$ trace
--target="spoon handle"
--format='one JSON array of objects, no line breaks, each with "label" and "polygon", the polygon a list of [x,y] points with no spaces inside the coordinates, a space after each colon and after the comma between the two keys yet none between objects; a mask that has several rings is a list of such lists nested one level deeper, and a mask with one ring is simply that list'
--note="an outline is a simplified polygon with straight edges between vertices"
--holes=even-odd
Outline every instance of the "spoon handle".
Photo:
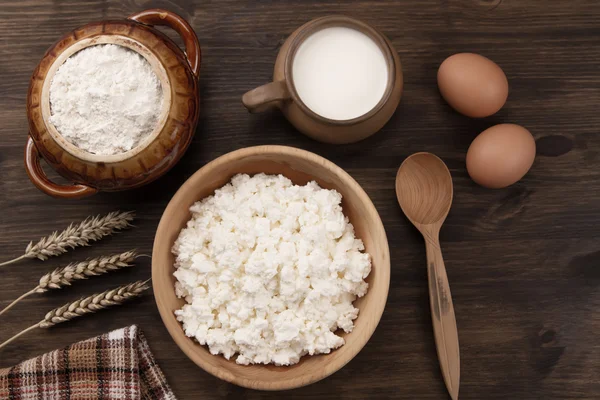
[{"label": "spoon handle", "polygon": [[447,275],[438,239],[426,236],[426,249],[428,269],[429,290],[433,327],[439,361],[446,386],[450,395],[453,400],[458,400],[460,376],[460,359],[457,327],[452,299]]}]

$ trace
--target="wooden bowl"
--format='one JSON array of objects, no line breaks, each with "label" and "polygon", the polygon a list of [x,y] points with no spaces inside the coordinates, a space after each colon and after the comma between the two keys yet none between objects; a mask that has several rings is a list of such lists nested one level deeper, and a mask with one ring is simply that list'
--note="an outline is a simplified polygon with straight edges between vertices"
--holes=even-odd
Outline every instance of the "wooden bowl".
[{"label": "wooden bowl", "polygon": [[[390,279],[390,260],[388,242],[380,216],[368,196],[354,179],[343,170],[331,162],[315,154],[303,150],[282,146],[260,146],[238,150],[220,157],[204,166],[186,181],[173,197],[163,214],[156,233],[152,257],[152,280],[156,302],[163,321],[175,342],[191,360],[208,372],[221,379],[248,388],[266,390],[277,390],[290,389],[310,384],[331,375],[351,360],[365,345],[375,330],[386,304]],[[354,305],[360,310],[353,332],[348,334],[338,331],[345,338],[346,344],[326,355],[303,356],[298,364],[287,367],[256,365],[237,365],[234,360],[227,360],[221,355],[211,355],[206,347],[186,336],[181,325],[176,319],[174,312],[186,303],[175,296],[174,257],[170,251],[181,230],[191,218],[190,207],[193,203],[214,193],[215,189],[222,187],[237,173],[255,174],[260,172],[270,174],[282,174],[301,186],[314,179],[322,187],[339,191],[343,195],[342,206],[345,214],[354,226],[357,237],[363,240],[367,251],[372,257],[372,270],[367,279],[369,290],[365,296],[355,301]]]},{"label": "wooden bowl", "polygon": [[[44,193],[58,198],[80,198],[102,191],[118,191],[139,187],[152,181],[165,173],[181,158],[191,141],[195,131],[199,114],[199,100],[198,83],[201,51],[197,37],[190,25],[181,17],[169,11],[158,9],[149,9],[120,20],[91,23],[66,34],[48,50],[33,73],[27,98],[27,110],[30,134],[25,149],[25,167],[31,181]],[[152,133],[133,149],[116,155],[100,155],[91,153],[78,148],[63,137],[49,120],[51,112],[49,96],[50,86],[55,73],[68,57],[85,48],[101,44],[117,44],[138,53],[147,60],[161,83],[164,95],[163,107],[156,127]],[[41,168],[40,157],[72,184],[60,185],[51,181]],[[153,26],[162,25],[174,30],[182,37],[185,47],[185,53],[167,36]]]}]

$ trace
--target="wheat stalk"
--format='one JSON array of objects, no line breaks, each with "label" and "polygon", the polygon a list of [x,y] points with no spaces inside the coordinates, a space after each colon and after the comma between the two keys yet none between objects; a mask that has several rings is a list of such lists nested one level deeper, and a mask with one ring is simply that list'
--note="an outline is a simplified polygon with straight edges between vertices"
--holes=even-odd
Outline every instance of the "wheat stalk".
[{"label": "wheat stalk", "polygon": [[103,274],[120,269],[133,266],[132,262],[137,258],[141,256],[134,250],[107,256],[102,256],[79,262],[73,262],[64,267],[60,267],[51,272],[44,275],[39,281],[39,283],[36,287],[22,295],[0,311],[0,316],[14,306],[20,301],[32,294],[37,293],[43,293],[52,289],[60,289],[66,286],[70,286],[72,282],[94,276]]},{"label": "wheat stalk", "polygon": [[139,281],[100,293],[85,297],[52,310],[45,315],[44,319],[15,335],[0,345],[0,349],[19,337],[36,328],[49,328],[61,323],[114,306],[120,305],[129,300],[140,296],[146,290],[150,287],[148,284],[149,280],[144,281]]},{"label": "wheat stalk", "polygon": [[104,216],[89,217],[78,224],[71,223],[65,230],[59,233],[56,231],[50,235],[42,238],[34,245],[32,241],[28,244],[23,255],[14,259],[1,263],[0,266],[8,265],[23,259],[37,258],[44,261],[50,257],[62,254],[73,248],[81,246],[87,246],[91,242],[99,240],[104,237],[112,234],[116,231],[130,227],[135,215],[134,212],[111,212]]}]

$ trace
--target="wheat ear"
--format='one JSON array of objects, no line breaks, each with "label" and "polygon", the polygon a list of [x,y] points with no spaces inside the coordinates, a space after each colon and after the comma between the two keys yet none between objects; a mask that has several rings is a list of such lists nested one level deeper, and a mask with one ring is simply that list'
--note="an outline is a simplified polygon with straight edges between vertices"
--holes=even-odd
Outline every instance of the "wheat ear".
[{"label": "wheat ear", "polygon": [[62,254],[73,248],[81,246],[87,246],[91,242],[99,240],[104,237],[112,234],[116,231],[130,227],[135,215],[134,212],[117,212],[109,213],[103,216],[88,217],[83,221],[78,224],[71,223],[65,230],[59,233],[56,231],[50,235],[42,238],[34,245],[31,241],[26,248],[24,254],[14,259],[1,263],[0,266],[8,265],[23,259],[37,258],[44,261],[50,257]]},{"label": "wheat ear", "polygon": [[148,284],[149,280],[144,281],[139,281],[100,293],[85,297],[52,310],[45,315],[44,319],[15,335],[1,344],[0,349],[24,334],[36,328],[49,328],[61,323],[114,306],[120,305],[129,300],[140,296],[146,290],[150,287]]},{"label": "wheat ear", "polygon": [[6,312],[23,299],[35,293],[43,293],[52,289],[58,289],[71,285],[71,283],[77,280],[87,279],[89,277],[103,274],[120,269],[133,266],[133,262],[136,258],[141,256],[134,249],[123,253],[106,256],[102,256],[68,264],[67,266],[58,268],[51,272],[46,274],[40,279],[39,283],[36,287],[22,295],[0,311],[0,315]]}]

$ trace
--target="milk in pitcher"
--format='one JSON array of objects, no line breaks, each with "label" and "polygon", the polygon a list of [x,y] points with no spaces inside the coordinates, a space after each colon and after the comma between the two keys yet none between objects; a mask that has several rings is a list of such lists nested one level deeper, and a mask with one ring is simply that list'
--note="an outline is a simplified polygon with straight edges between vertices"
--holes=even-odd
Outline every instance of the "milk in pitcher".
[{"label": "milk in pitcher", "polygon": [[388,84],[388,67],[384,54],[375,41],[365,34],[355,29],[344,27],[328,27],[312,34],[302,42],[296,52],[293,60],[292,73],[294,86],[298,95],[304,104],[317,114],[328,119],[341,121],[354,119],[367,113],[379,103],[384,95]]}]

